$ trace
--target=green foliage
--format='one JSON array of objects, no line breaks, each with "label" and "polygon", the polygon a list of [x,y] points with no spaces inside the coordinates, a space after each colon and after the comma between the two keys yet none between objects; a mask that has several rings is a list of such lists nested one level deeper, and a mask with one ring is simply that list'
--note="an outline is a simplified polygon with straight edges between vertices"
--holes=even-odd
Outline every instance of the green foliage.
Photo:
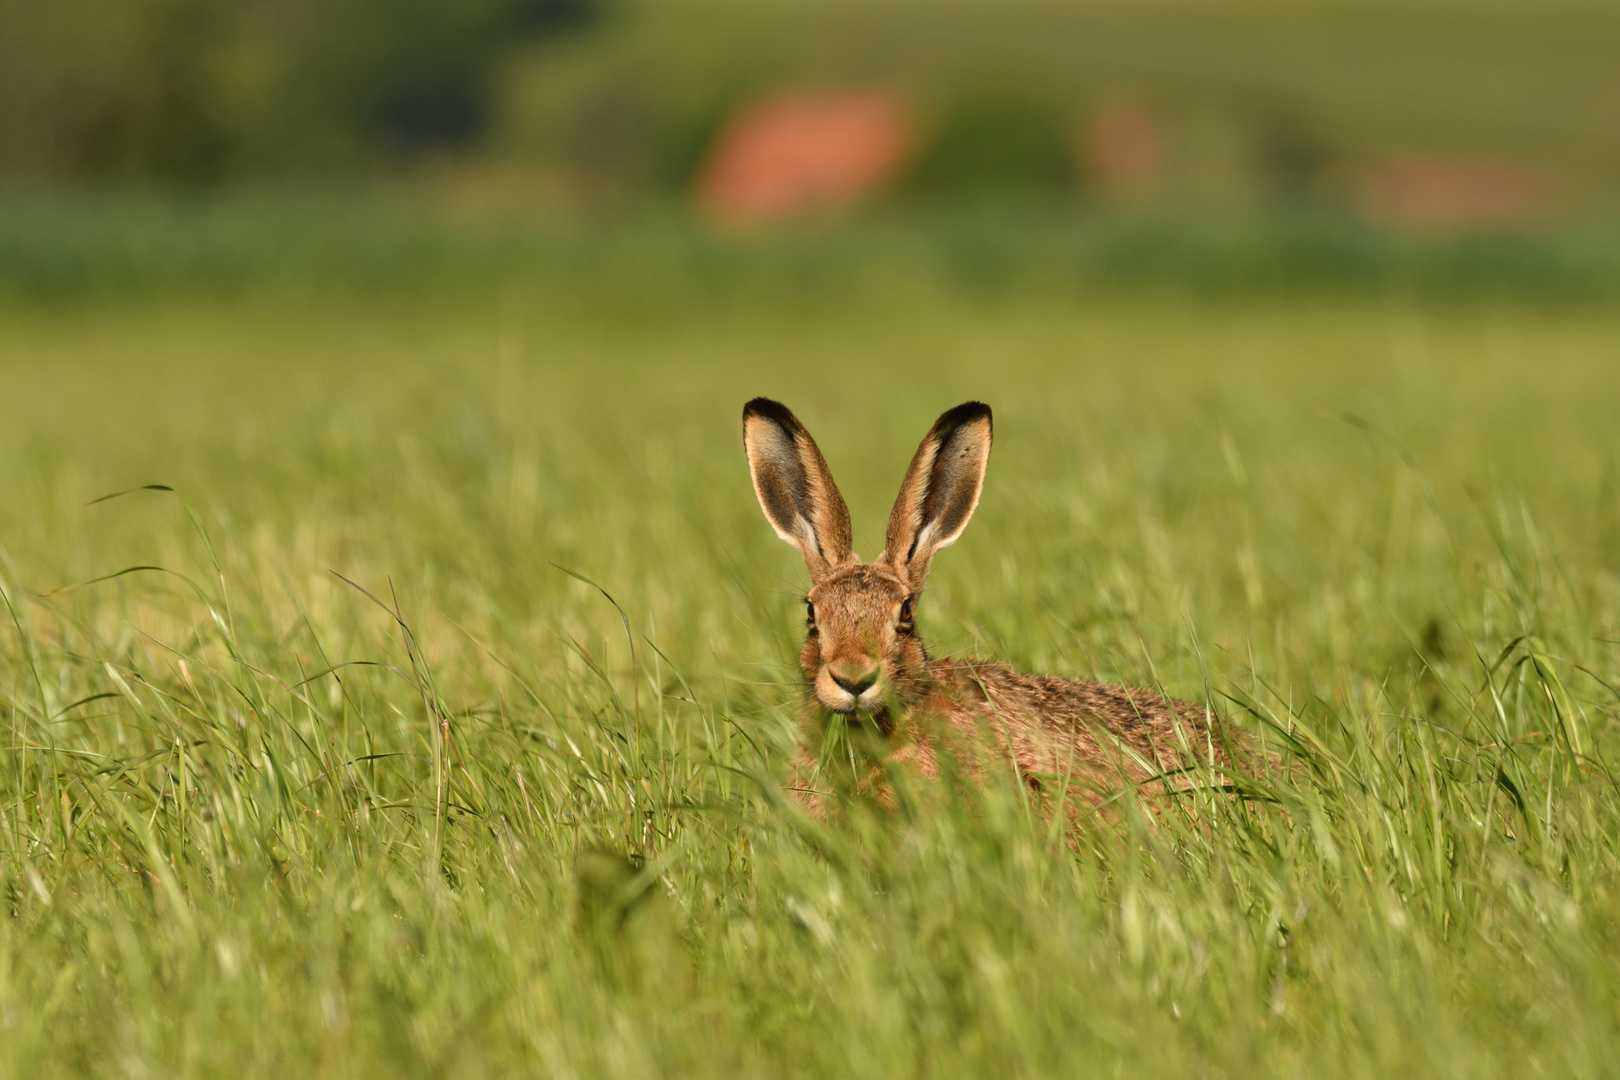
[{"label": "green foliage", "polygon": [[1002,91],[967,96],[952,107],[926,141],[926,151],[910,171],[907,181],[918,191],[933,194],[971,195],[996,194],[1049,194],[1076,187],[1076,122],[1049,102],[1012,95]]},{"label": "green foliage", "polygon": [[601,202],[605,194],[684,191],[717,126],[753,96],[790,89],[884,87],[913,102],[939,139],[924,148],[919,186],[1028,192],[1070,181],[1080,132],[1101,107],[1124,98],[1151,101],[1163,122],[1166,178],[1158,197],[1172,211],[1190,200],[1227,206],[1341,196],[1347,170],[1392,154],[1459,155],[1524,163],[1576,205],[1620,192],[1620,72],[1612,57],[1619,8],[1604,0],[1561,0],[1540,4],[1328,0],[1304,6],[1252,1],[1052,4],[1046,0],[889,0],[791,5],[731,0],[305,0],[0,0],[0,179],[213,182],[295,175],[348,175],[448,157],[543,166]]},{"label": "green foliage", "polygon": [[1620,95],[1620,74],[1612,55],[1620,10],[1603,0],[1561,0],[1533,7],[1494,0],[1468,5],[1442,0],[1327,0],[1302,6],[1250,0],[1056,3],[1045,0],[831,0],[813,5],[762,4],[748,0],[629,1],[565,48],[539,48],[514,55],[504,71],[491,126],[490,152],[584,172],[599,186],[678,190],[689,180],[690,137],[753,96],[790,89],[882,87],[913,102],[938,146],[923,146],[923,168],[1015,194],[1074,177],[1078,138],[1101,108],[1124,99],[1150,102],[1163,125],[1165,177],[1158,199],[1173,212],[1191,201],[1225,206],[1333,198],[1347,169],[1392,155],[1483,156],[1547,170],[1572,202],[1612,198],[1620,188],[1620,114],[1602,105]]},{"label": "green foliage", "polygon": [[247,5],[221,0],[90,0],[62,5],[0,1],[0,60],[10,71],[0,82],[0,126],[11,133],[0,167],[12,175],[209,183],[232,176],[355,169],[426,148],[464,145],[483,131],[494,59],[514,44],[586,18],[592,11],[586,0],[326,0]]},{"label": "green foliage", "polygon": [[[1603,1076],[1615,1060],[1620,850],[1614,644],[1620,613],[1612,311],[1319,298],[1212,303],[1111,292],[968,294],[894,270],[841,292],[749,289],[747,263],[658,261],[667,242],[652,231],[620,268],[671,291],[567,292],[520,276],[466,290],[238,298],[182,291],[6,309],[0,328],[6,416],[0,439],[0,1075],[76,1075],[1308,1075]],[[801,566],[758,517],[738,443],[739,403],[757,392],[788,399],[816,432],[854,510],[858,551],[871,553],[907,454],[939,409],[972,396],[996,405],[998,442],[983,503],[962,542],[939,558],[919,619],[936,652],[986,652],[1028,669],[1150,684],[1213,704],[1278,754],[1243,801],[1207,792],[1150,810],[1131,799],[1062,833],[1000,787],[957,801],[921,785],[909,806],[831,830],[802,819],[775,786],[791,743]]]},{"label": "green foliage", "polygon": [[931,201],[916,207],[879,207],[827,226],[779,230],[753,241],[718,235],[677,206],[655,202],[595,226],[553,214],[440,212],[424,191],[256,190],[200,199],[157,198],[127,194],[0,196],[0,299],[59,303],[181,296],[302,298],[340,295],[367,302],[404,296],[477,295],[521,285],[595,309],[669,309],[752,300],[862,301],[893,282],[975,298],[1033,296],[1061,303],[1100,289],[1149,289],[1199,297],[1348,295],[1437,300],[1501,299],[1563,307],[1610,303],[1620,294],[1620,231],[1612,218],[1594,216],[1544,230],[1416,234],[1384,229],[1321,210],[1218,215],[1112,215],[1059,199],[1030,203],[985,196],[967,207]]}]

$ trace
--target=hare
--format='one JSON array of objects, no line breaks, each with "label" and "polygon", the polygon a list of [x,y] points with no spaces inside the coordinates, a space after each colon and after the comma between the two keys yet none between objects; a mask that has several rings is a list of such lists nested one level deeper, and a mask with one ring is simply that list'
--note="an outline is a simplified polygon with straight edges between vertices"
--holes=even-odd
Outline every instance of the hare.
[{"label": "hare", "polygon": [[893,800],[882,775],[882,760],[907,764],[926,776],[938,776],[943,751],[978,778],[981,762],[1006,761],[1031,788],[1101,794],[1158,776],[1177,788],[1187,786],[1186,770],[1201,764],[1228,764],[1224,740],[1205,709],[1140,689],[1014,671],[1001,664],[974,659],[930,659],[916,628],[916,615],[934,553],[958,540],[978,504],[992,443],[991,409],[971,401],[944,412],[926,435],[909,466],[887,525],[884,553],[869,563],[854,554],[848,509],[813,438],[789,409],[772,399],[756,398],[744,407],[744,442],[757,500],[777,535],[800,550],[812,581],[806,600],[807,636],[799,660],[807,688],[803,727],[790,787],[816,813],[822,812],[817,751],[834,723],[845,728],[871,765],[862,781],[885,803]]}]

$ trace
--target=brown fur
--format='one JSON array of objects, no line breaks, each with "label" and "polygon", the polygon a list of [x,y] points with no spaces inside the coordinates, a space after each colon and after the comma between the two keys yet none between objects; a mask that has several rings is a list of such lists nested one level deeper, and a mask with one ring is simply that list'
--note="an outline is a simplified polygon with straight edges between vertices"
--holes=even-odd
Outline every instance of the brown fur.
[{"label": "brown fur", "polygon": [[883,759],[937,777],[945,753],[977,779],[986,763],[1003,762],[1035,790],[1069,790],[1094,797],[1127,784],[1167,775],[1174,786],[1186,786],[1180,772],[1204,762],[1227,763],[1226,751],[1205,708],[1165,698],[1148,690],[1015,672],[1002,665],[979,660],[929,659],[913,621],[933,554],[960,536],[978,500],[992,439],[989,407],[970,402],[941,415],[914,456],[889,523],[884,554],[866,564],[851,551],[848,511],[815,443],[790,411],[769,399],[755,399],[744,410],[745,445],[761,507],[781,537],[800,548],[811,574],[806,640],[799,661],[807,686],[803,739],[793,764],[793,788],[818,812],[825,783],[818,754],[829,724],[842,724],[862,756],[855,761],[855,784],[889,801],[881,776]]}]

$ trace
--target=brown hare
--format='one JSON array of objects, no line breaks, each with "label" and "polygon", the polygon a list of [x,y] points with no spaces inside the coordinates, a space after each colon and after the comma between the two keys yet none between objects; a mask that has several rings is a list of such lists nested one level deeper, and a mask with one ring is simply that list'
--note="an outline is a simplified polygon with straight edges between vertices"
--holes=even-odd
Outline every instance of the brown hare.
[{"label": "brown hare", "polygon": [[757,499],[774,530],[802,553],[812,581],[806,603],[807,635],[799,660],[808,689],[801,744],[795,757],[791,787],[818,814],[827,778],[819,773],[817,751],[834,723],[850,736],[871,769],[855,779],[886,803],[893,797],[882,777],[882,758],[935,777],[943,751],[977,777],[984,762],[1006,761],[1031,788],[1071,791],[1090,798],[1156,777],[1178,789],[1191,781],[1183,770],[1229,760],[1207,710],[1141,689],[1015,672],[1000,664],[974,659],[930,659],[916,630],[916,614],[932,557],[959,537],[977,506],[992,444],[991,409],[978,402],[967,402],[940,415],[913,457],[888,523],[884,552],[865,564],[853,552],[849,511],[814,440],[790,410],[776,401],[757,397],[744,407],[744,441]]}]

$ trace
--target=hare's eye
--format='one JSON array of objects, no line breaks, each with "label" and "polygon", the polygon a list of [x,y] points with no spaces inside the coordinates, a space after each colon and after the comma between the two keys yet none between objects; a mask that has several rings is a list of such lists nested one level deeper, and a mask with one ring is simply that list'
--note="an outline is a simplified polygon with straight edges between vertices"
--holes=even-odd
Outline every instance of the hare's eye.
[{"label": "hare's eye", "polygon": [[807,627],[813,630],[816,626],[816,615],[813,603],[807,600],[806,603],[806,621]]},{"label": "hare's eye", "polygon": [[899,614],[899,620],[902,624],[911,622],[913,618],[913,603],[912,599],[908,597],[902,603]]}]

